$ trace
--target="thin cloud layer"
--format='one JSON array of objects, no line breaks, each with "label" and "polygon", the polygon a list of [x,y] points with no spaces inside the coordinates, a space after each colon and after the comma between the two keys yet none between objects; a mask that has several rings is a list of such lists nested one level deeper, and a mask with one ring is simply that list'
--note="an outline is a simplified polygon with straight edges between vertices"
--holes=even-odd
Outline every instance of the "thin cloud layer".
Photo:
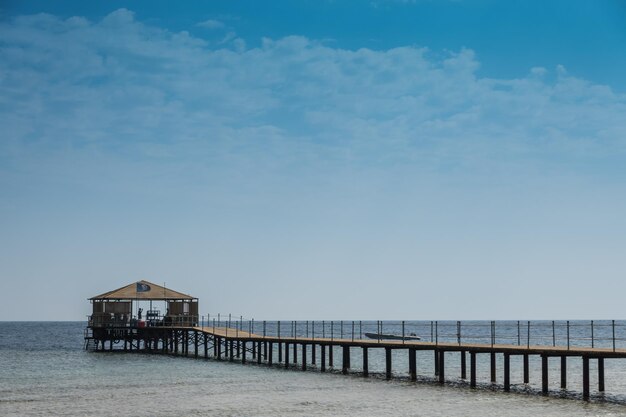
[{"label": "thin cloud layer", "polygon": [[[567,164],[590,158],[599,160],[624,153],[626,97],[602,86],[568,75],[565,69],[531,68],[526,77],[517,79],[491,79],[476,75],[481,62],[470,48],[436,55],[427,49],[409,46],[385,50],[342,50],[299,36],[264,40],[259,48],[246,48],[245,42],[234,34],[211,41],[185,32],[174,33],[136,21],[132,12],[121,8],[95,23],[76,16],[65,20],[46,14],[18,17],[0,25],[0,121],[4,130],[1,151],[5,161],[60,150],[95,149],[121,158],[229,162],[232,158],[275,166],[292,164],[310,166],[331,161],[338,164],[406,164],[432,169],[441,166],[477,166],[500,163]],[[210,28],[222,28],[220,21],[210,20],[201,24]]]}]

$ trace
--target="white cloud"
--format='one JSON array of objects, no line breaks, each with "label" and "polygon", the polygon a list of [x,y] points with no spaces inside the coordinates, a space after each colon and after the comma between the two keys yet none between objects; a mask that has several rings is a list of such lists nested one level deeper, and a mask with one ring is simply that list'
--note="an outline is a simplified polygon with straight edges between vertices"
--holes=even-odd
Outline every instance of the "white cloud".
[{"label": "white cloud", "polygon": [[380,51],[339,49],[300,36],[264,40],[259,48],[247,48],[244,40],[229,32],[218,48],[186,32],[174,33],[136,21],[131,11],[121,9],[94,23],[78,17],[64,20],[48,15],[24,16],[2,23],[0,119],[6,133],[1,149],[6,158],[39,150],[91,147],[136,158],[164,158],[223,161],[234,155],[255,164],[316,167],[329,161],[366,166],[371,163],[406,164],[437,170],[440,164],[479,167],[502,164],[567,163],[593,153],[600,158],[624,151],[626,98],[606,87],[573,77],[558,66],[555,78],[546,77],[548,70],[532,67],[526,79],[493,79],[476,76],[479,62],[473,50],[466,49],[433,59],[425,48],[403,47]]},{"label": "white cloud", "polygon": [[213,19],[209,19],[204,21],[197,24],[197,26],[209,29],[221,29],[225,27],[224,23],[218,20]]}]

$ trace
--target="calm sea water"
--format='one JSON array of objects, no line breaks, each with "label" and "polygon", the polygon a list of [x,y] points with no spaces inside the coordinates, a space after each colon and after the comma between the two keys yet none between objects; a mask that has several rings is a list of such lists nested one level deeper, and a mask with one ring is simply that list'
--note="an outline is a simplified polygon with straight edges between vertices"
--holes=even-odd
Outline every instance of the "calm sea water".
[{"label": "calm sea water", "polygon": [[[406,358],[400,353],[394,354],[394,368],[397,378],[387,382],[375,373],[384,370],[383,360],[372,350],[370,355],[373,377],[365,379],[358,375],[343,376],[332,373],[306,372],[281,368],[156,355],[89,352],[83,350],[84,323],[50,322],[24,323],[0,322],[0,416],[83,416],[87,415],[170,416],[426,416],[626,416],[626,361],[606,360],[606,394],[594,393],[590,404],[577,400],[580,389],[580,365],[572,359],[569,364],[569,391],[559,390],[559,363],[551,361],[551,397],[534,395],[539,388],[538,362],[531,362],[531,385],[514,384],[512,394],[490,388],[487,354],[478,364],[480,389],[472,390],[463,381],[453,382],[459,371],[458,361],[453,354],[446,358],[446,376],[453,381],[443,387],[433,382],[432,358],[430,353],[418,357],[420,381],[413,384],[406,379]],[[521,363],[512,360],[512,382],[521,382]],[[355,348],[351,364],[358,373],[360,358]],[[335,362],[341,357],[337,350]]]}]

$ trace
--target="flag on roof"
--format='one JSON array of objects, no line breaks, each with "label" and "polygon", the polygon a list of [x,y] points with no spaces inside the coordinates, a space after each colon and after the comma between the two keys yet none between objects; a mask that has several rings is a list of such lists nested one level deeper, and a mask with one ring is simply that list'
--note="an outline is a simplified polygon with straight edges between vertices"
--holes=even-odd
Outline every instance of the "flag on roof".
[{"label": "flag on roof", "polygon": [[136,285],[136,291],[139,292],[146,292],[150,291],[151,287],[147,284],[139,282],[137,282]]}]

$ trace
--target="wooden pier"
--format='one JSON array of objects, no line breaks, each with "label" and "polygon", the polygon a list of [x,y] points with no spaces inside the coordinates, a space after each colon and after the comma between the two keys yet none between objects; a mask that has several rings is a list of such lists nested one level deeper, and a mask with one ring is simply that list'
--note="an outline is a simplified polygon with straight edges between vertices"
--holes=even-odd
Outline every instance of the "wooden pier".
[{"label": "wooden pier", "polygon": [[[393,351],[404,351],[408,358],[408,376],[413,381],[417,380],[417,351],[430,351],[437,381],[442,384],[446,383],[446,361],[452,352],[460,354],[460,378],[469,382],[469,387],[477,387],[477,356],[484,355],[489,357],[490,382],[495,383],[497,379],[497,357],[502,358],[503,390],[509,392],[513,383],[530,383],[529,358],[534,356],[541,359],[541,390],[544,395],[549,395],[549,358],[558,358],[560,362],[560,385],[562,389],[567,388],[567,364],[570,359],[580,360],[582,367],[582,398],[590,400],[590,361],[597,361],[598,392],[605,392],[605,359],[626,359],[626,349],[615,347],[615,325],[613,324],[613,347],[589,347],[571,346],[569,337],[565,346],[556,346],[556,337],[554,346],[521,344],[518,336],[518,344],[495,343],[495,337],[488,343],[469,343],[461,340],[459,323],[459,337],[457,342],[402,340],[362,339],[360,334],[355,338],[353,321],[351,337],[317,336],[314,330],[311,336],[299,336],[292,327],[292,336],[280,336],[280,321],[277,334],[267,335],[263,324],[263,334],[254,333],[254,323],[249,326],[251,331],[244,331],[241,323],[223,326],[219,324],[207,325],[194,314],[177,315],[146,325],[139,322],[118,321],[96,322],[92,316],[86,330],[86,348],[98,351],[142,352],[210,358],[218,360],[238,361],[243,364],[250,362],[272,366],[296,367],[304,371],[314,369],[325,373],[329,368],[336,369],[334,356],[337,350],[342,353],[338,364],[343,374],[351,373],[351,355],[353,349],[360,349],[362,361],[360,372],[365,378],[370,375],[369,353],[373,350],[384,350],[385,366],[385,377],[390,380],[393,375]],[[511,358],[515,356],[521,357],[523,370],[522,381],[511,381]],[[196,299],[176,293],[170,293],[179,302],[190,302]]]}]

